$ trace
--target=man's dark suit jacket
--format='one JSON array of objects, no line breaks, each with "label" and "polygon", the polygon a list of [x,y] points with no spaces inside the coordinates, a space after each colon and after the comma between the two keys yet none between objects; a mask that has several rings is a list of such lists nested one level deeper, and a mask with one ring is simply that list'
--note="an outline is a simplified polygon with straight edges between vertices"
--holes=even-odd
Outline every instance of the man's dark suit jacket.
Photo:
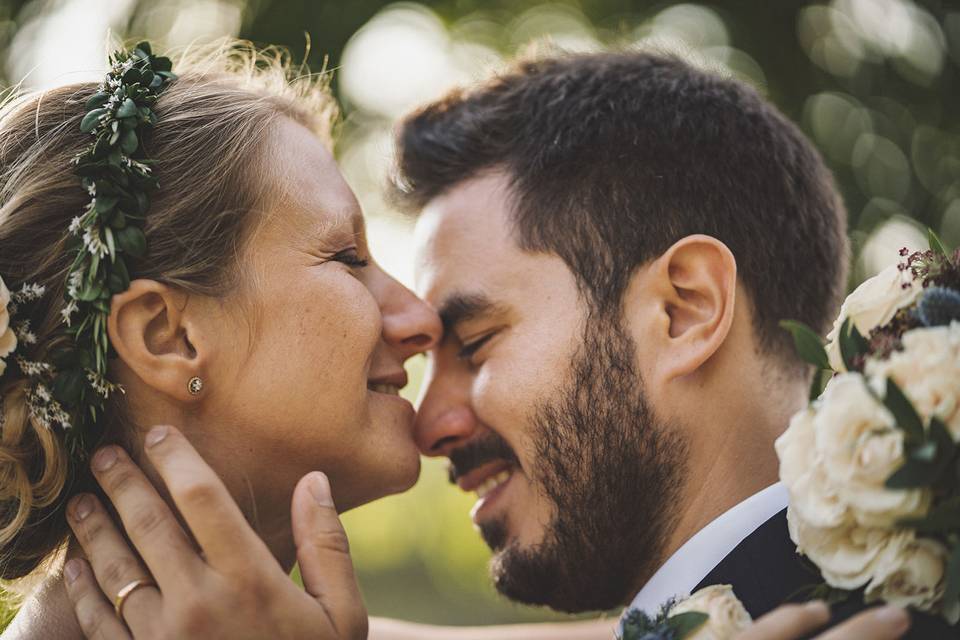
[{"label": "man's dark suit jacket", "polygon": [[[810,563],[797,554],[795,545],[789,537],[785,509],[764,524],[742,542],[718,565],[714,568],[694,590],[714,584],[730,584],[752,617],[756,618],[793,599],[798,600],[797,593],[805,587],[821,583],[822,579]],[[913,612],[911,630],[903,637],[913,640],[936,640],[943,639],[960,640],[960,627],[950,627],[942,619]],[[845,619],[866,608],[859,593],[850,600],[834,607],[832,624]]]}]

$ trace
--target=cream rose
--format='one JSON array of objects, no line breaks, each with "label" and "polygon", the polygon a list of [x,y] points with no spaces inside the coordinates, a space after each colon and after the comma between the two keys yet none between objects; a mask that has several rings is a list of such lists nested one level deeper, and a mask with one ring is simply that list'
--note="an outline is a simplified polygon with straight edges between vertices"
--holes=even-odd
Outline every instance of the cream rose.
[{"label": "cream rose", "polygon": [[735,595],[730,585],[712,585],[704,588],[694,593],[687,599],[675,605],[670,611],[670,615],[688,612],[702,612],[709,616],[709,620],[692,635],[687,640],[729,640],[750,626],[752,620],[749,614]]},{"label": "cream rose", "polygon": [[960,323],[954,321],[948,326],[913,329],[902,336],[903,350],[894,352],[885,360],[868,359],[864,370],[875,387],[883,390],[887,378],[892,378],[901,388],[924,419],[935,416],[944,422],[954,439],[960,441]]},{"label": "cream rose", "polygon": [[839,315],[827,337],[827,353],[831,367],[836,371],[845,371],[840,352],[838,337],[840,330],[847,318],[851,318],[854,325],[862,335],[867,336],[873,329],[890,321],[898,310],[915,302],[922,290],[921,284],[901,272],[895,264],[863,283],[849,295],[841,307]]},{"label": "cream rose", "polygon": [[830,484],[818,459],[815,443],[814,427],[815,407],[808,407],[794,415],[787,430],[777,439],[775,446],[780,462],[780,477],[788,492],[791,507],[810,525],[823,528],[841,525],[847,518],[847,507]]},{"label": "cream rose", "polygon": [[6,371],[6,366],[5,358],[11,354],[17,347],[17,336],[9,325],[10,321],[9,311],[10,293],[5,284],[2,278],[0,278],[0,376]]},{"label": "cream rose", "polygon": [[893,527],[898,519],[923,516],[929,508],[932,496],[929,490],[889,490],[884,483],[904,463],[904,434],[896,425],[894,417],[870,391],[863,376],[856,373],[842,373],[833,378],[822,395],[813,420],[814,439],[817,458],[816,463],[826,477],[823,483],[832,489],[862,527]]},{"label": "cream rose", "polygon": [[910,606],[923,611],[931,611],[938,605],[945,591],[945,569],[949,554],[948,550],[940,543],[931,539],[914,537],[912,532],[903,532],[891,539],[875,563],[875,575],[865,591],[865,602],[878,600],[904,607]]},{"label": "cream rose", "polygon": [[791,505],[787,512],[788,526],[791,538],[797,546],[797,551],[807,556],[816,564],[827,583],[841,589],[855,590],[867,584],[873,578],[878,557],[893,534],[889,531],[873,528],[860,527],[855,523],[837,527],[819,528],[806,523]]}]

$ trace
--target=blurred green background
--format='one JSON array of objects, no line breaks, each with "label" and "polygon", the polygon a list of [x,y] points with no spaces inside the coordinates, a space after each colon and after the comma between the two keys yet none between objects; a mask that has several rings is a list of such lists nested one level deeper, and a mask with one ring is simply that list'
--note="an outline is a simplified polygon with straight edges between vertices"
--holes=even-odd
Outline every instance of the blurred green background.
[{"label": "blurred green background", "polygon": [[[409,224],[383,201],[380,189],[391,158],[390,124],[409,108],[454,86],[482,77],[518,51],[543,40],[571,50],[589,50],[608,45],[646,45],[681,51],[702,64],[722,68],[752,83],[804,129],[824,155],[835,174],[850,213],[850,233],[855,249],[852,282],[857,282],[896,259],[896,249],[904,245],[923,246],[926,226],[938,230],[948,245],[960,245],[960,1],[891,0],[733,0],[693,3],[614,0],[543,2],[528,0],[452,0],[394,3],[371,0],[0,0],[0,82],[38,88],[103,73],[108,36],[148,37],[174,47],[227,35],[287,46],[301,60],[311,40],[308,61],[315,70],[325,65],[335,72],[333,88],[345,111],[337,154],[369,217],[371,242],[379,261],[406,283],[411,283]],[[547,612],[512,606],[493,594],[485,576],[487,553],[466,516],[473,499],[447,486],[442,463],[428,459],[419,485],[406,495],[383,500],[345,516],[370,613],[427,622],[469,624],[557,618]],[[415,397],[423,363],[414,361],[408,397]]]}]

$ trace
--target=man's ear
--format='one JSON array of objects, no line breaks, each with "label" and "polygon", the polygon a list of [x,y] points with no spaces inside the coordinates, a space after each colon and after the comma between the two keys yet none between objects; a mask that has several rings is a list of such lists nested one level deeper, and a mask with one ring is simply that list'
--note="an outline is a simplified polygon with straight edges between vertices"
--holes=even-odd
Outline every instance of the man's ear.
[{"label": "man's ear", "polygon": [[108,321],[108,335],[112,345],[123,362],[148,386],[176,400],[193,403],[198,398],[190,394],[187,383],[195,376],[201,376],[205,360],[195,341],[195,327],[186,311],[188,295],[171,287],[152,280],[141,279],[133,281],[127,291],[113,296]]},{"label": "man's ear", "polygon": [[734,317],[737,283],[737,264],[732,252],[725,244],[713,237],[704,235],[692,235],[684,238],[673,245],[651,265],[651,283],[661,304],[661,327],[666,333],[661,336],[663,349],[657,358],[658,376],[664,381],[693,373],[712,357],[720,348],[729,335]]}]

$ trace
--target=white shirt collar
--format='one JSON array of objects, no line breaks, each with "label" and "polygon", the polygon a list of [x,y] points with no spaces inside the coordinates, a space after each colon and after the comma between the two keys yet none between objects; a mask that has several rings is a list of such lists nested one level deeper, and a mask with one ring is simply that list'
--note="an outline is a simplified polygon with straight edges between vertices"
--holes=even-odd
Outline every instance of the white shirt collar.
[{"label": "white shirt collar", "polygon": [[788,496],[786,488],[779,482],[762,490],[736,505],[705,526],[676,551],[660,568],[635,597],[628,609],[638,609],[654,616],[668,599],[687,597],[696,586],[728,555],[745,539],[771,518],[787,506]]}]

